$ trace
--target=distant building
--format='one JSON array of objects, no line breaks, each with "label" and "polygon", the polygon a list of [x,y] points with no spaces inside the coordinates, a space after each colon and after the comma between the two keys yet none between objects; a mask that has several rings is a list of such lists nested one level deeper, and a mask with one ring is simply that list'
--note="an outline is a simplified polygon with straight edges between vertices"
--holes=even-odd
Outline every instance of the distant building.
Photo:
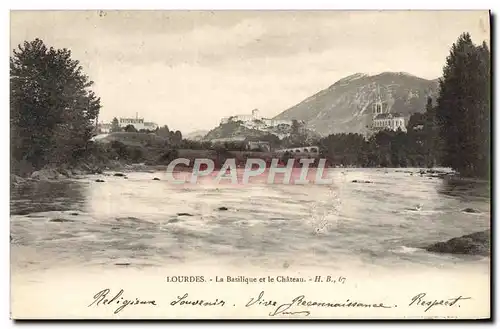
[{"label": "distant building", "polygon": [[144,119],[142,118],[121,118],[121,117],[118,119],[120,127],[125,127],[129,125],[135,125],[133,126],[139,125],[143,126],[144,124]]},{"label": "distant building", "polygon": [[221,119],[221,123],[224,124],[230,122],[235,122],[239,121],[246,122],[250,122],[254,120],[258,120],[262,118],[260,114],[258,109],[254,109],[251,114],[244,114],[225,117]]},{"label": "distant building", "polygon": [[[135,118],[131,118],[121,117],[117,119],[120,128],[122,129],[130,125],[134,126],[137,131],[142,130],[155,130],[158,128],[158,124],[151,122],[145,122],[143,118],[139,118],[137,113]],[[97,125],[97,132],[104,134],[110,133],[112,128],[112,123],[106,123],[102,122]]]},{"label": "distant building", "polygon": [[[255,129],[263,129],[271,127],[275,127],[281,125],[286,125],[291,126],[294,120],[284,120],[270,119],[262,117],[258,109],[254,109],[251,114],[244,114],[225,117],[221,119],[221,124],[225,124],[231,122],[236,122],[241,121],[245,127]],[[299,124],[303,125],[306,123],[302,120],[298,120]]]},{"label": "distant building", "polygon": [[247,141],[246,147],[247,145],[247,150],[252,151],[256,151],[271,152],[271,147],[269,142],[263,141]]},{"label": "distant building", "polygon": [[398,113],[381,113],[376,116],[373,120],[373,124],[372,129],[375,130],[383,130],[387,129],[395,131],[399,130],[406,132],[405,120],[404,116]]},{"label": "distant building", "polygon": [[144,122],[144,126],[145,128],[143,129],[152,130],[156,130],[158,128],[158,124],[157,124],[153,122]]},{"label": "distant building", "polygon": [[157,124],[153,122],[146,122],[145,123],[144,118],[139,118],[137,113],[135,118],[127,118],[121,117],[118,119],[120,128],[124,128],[130,125],[134,126],[135,129],[139,131],[140,130],[157,130],[155,129],[159,127],[158,126]]},{"label": "distant building", "polygon": [[405,119],[403,115],[399,113],[391,113],[386,103],[384,103],[380,97],[380,93],[377,93],[377,96],[372,108],[372,122],[370,128],[371,132],[376,132],[382,130],[391,130],[395,131],[400,130],[405,132],[407,131],[406,126]]},{"label": "distant building", "polygon": [[293,153],[308,153],[316,155],[320,154],[319,153],[319,146],[315,145],[311,145],[309,146],[297,147],[291,148],[287,148],[281,149],[274,151],[277,153],[287,153],[287,152],[292,154]]},{"label": "distant building", "polygon": [[103,122],[97,125],[98,131],[98,133],[105,134],[110,133],[111,129],[111,123],[103,123]]}]

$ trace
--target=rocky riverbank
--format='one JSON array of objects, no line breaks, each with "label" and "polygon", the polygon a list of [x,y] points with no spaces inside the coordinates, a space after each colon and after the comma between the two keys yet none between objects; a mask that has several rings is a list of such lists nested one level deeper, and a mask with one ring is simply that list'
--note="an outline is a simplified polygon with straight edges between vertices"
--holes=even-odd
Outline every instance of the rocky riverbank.
[{"label": "rocky riverbank", "polygon": [[83,162],[73,166],[68,165],[55,167],[49,166],[32,172],[23,176],[12,174],[10,176],[10,183],[11,187],[20,185],[34,181],[51,181],[72,178],[77,178],[80,176],[92,174],[101,174],[104,170],[114,168],[120,168],[123,166],[118,162],[115,163],[111,162],[105,166],[92,164]]},{"label": "rocky riverbank", "polygon": [[431,245],[425,248],[429,252],[473,255],[490,256],[490,243],[491,230],[484,230],[486,231],[477,232],[459,237],[451,239],[445,242],[439,242]]},{"label": "rocky riverbank", "polygon": [[25,177],[12,174],[10,176],[10,185],[13,187],[35,181],[55,181],[64,179],[75,178],[85,175],[101,174],[106,171],[125,172],[153,172],[162,170],[166,170],[166,165],[147,165],[142,163],[138,164],[128,164],[118,161],[111,161],[105,165],[99,165],[99,166],[86,163],[83,163],[77,166],[72,167],[68,166],[60,167],[50,167],[35,171]]}]

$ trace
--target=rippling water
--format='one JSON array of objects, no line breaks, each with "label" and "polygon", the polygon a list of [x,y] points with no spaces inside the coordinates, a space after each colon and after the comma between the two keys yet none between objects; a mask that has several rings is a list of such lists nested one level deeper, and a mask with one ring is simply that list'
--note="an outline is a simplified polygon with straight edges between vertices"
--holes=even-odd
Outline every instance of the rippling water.
[{"label": "rippling water", "polygon": [[[177,185],[167,182],[164,173],[127,173],[128,179],[106,175],[61,182],[40,182],[13,189],[11,204],[11,261],[13,269],[21,271],[69,266],[104,267],[127,265],[140,268],[185,263],[228,264],[238,266],[249,264],[265,268],[296,265],[338,268],[346,265],[397,268],[413,265],[428,267],[449,267],[455,264],[470,265],[489,264],[489,260],[481,257],[432,254],[419,248],[435,242],[490,228],[490,199],[488,186],[474,184],[450,185],[438,178],[430,178],[402,170],[388,169],[332,169],[333,185],[292,185],[256,183],[245,185],[218,185],[206,180],[194,185]],[[462,213],[465,207],[477,208],[479,214]],[[373,183],[353,183],[352,180],[368,180]],[[106,181],[101,183],[95,182],[98,177]]]}]

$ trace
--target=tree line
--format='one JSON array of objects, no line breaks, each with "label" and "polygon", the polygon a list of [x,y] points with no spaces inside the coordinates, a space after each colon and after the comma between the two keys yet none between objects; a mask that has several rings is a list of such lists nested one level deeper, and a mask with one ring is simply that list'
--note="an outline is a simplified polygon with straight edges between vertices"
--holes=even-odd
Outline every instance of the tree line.
[{"label": "tree line", "polygon": [[[386,130],[378,132],[367,139],[359,134],[335,134],[316,140],[308,139],[295,121],[289,137],[281,140],[271,133],[259,139],[268,141],[272,148],[291,147],[313,144],[319,145],[321,156],[326,157],[330,163],[347,166],[378,167],[422,167],[445,166],[453,168],[464,176],[482,177],[489,178],[490,168],[491,55],[487,44],[474,45],[468,33],[463,33],[452,46],[443,69],[443,75],[439,82],[439,94],[434,102],[429,98],[424,113],[415,113],[409,119],[406,132]],[[10,110],[11,142],[10,146],[11,168],[13,173],[22,174],[48,166],[55,166],[75,163],[90,156],[95,149],[89,140],[95,131],[101,106],[100,100],[91,89],[93,82],[84,73],[78,61],[71,59],[71,50],[49,48],[39,39],[17,46],[10,58]],[[172,154],[172,150],[181,148],[200,149],[214,148],[210,143],[184,140],[181,132],[170,130],[166,125],[153,131],[143,131],[163,138],[166,142],[160,145],[164,154]],[[112,123],[112,131],[137,132],[133,126],[120,128],[116,117]],[[237,143],[224,145],[226,149],[241,149],[241,145]],[[124,145],[115,145],[119,151],[113,154],[127,153]]]},{"label": "tree line", "polygon": [[183,139],[182,134],[179,130],[170,130],[167,125],[153,129],[136,129],[134,125],[130,124],[124,127],[121,127],[117,118],[115,116],[111,123],[110,133],[116,132],[151,133],[157,134],[159,136],[164,137],[172,141],[176,144],[180,143]]},{"label": "tree line", "polygon": [[331,164],[335,165],[365,167],[429,167],[440,166],[440,160],[436,142],[438,128],[433,117],[433,105],[432,100],[429,96],[425,113],[414,113],[409,119],[406,133],[399,129],[395,131],[387,129],[379,131],[367,138],[361,134],[351,133],[333,134],[321,139],[319,143],[321,156],[327,158]]}]

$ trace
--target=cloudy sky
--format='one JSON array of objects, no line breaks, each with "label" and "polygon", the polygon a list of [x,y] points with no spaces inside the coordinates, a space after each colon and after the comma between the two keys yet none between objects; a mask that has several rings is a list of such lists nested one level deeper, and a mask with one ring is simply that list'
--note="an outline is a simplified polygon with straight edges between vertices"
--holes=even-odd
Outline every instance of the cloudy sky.
[{"label": "cloudy sky", "polygon": [[35,12],[11,12],[11,48],[15,48],[19,43],[39,37],[52,47],[72,49],[74,59],[80,60],[84,70],[95,82],[93,89],[102,99],[101,119],[108,122],[115,116],[135,116],[137,111],[147,121],[152,121],[186,133],[199,129],[210,129],[218,124],[222,116],[250,113],[256,107],[266,116],[272,117],[344,77],[358,72],[374,74],[386,71],[404,71],[424,78],[433,79],[441,75],[443,65],[451,45],[462,32],[468,31],[475,42],[489,41],[489,20],[487,12],[455,11],[352,12],[330,11],[221,11],[217,12],[129,11],[39,11]]}]

